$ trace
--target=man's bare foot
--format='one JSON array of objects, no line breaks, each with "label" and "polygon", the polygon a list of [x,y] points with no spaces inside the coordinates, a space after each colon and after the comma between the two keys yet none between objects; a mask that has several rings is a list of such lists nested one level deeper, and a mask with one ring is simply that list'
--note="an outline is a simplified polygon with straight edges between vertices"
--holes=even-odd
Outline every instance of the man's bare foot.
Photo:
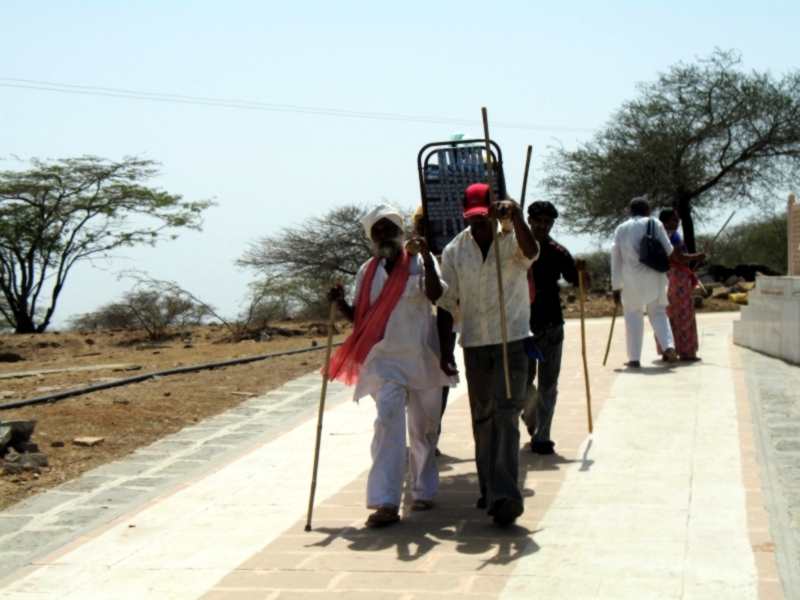
[{"label": "man's bare foot", "polygon": [[640,368],[641,366],[640,361],[629,361],[623,364],[625,366],[633,368]]}]

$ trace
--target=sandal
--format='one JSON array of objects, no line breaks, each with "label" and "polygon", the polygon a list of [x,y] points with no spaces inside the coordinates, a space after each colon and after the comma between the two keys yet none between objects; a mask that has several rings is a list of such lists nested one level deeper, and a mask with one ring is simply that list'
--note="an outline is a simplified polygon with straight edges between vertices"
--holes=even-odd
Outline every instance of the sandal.
[{"label": "sandal", "polygon": [[367,525],[384,525],[399,521],[400,519],[398,507],[392,506],[382,506],[373,513],[367,518]]},{"label": "sandal", "polygon": [[434,505],[433,501],[420,500],[418,499],[413,501],[412,507],[412,511],[424,511],[432,509]]}]

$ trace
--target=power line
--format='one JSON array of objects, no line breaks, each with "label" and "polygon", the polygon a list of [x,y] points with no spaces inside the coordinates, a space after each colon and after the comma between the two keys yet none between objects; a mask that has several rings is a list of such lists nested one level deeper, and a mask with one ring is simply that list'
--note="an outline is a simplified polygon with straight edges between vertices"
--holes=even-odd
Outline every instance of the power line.
[{"label": "power line", "polygon": [[[130,99],[231,108],[240,108],[278,112],[396,121],[473,126],[481,125],[478,120],[459,119],[408,115],[337,109],[321,108],[247,101],[137,91],[113,88],[73,85],[22,79],[0,77],[1,87],[16,88],[96,96],[126,98]],[[583,133],[592,133],[594,129],[569,127],[493,122],[492,127],[529,130]]]}]

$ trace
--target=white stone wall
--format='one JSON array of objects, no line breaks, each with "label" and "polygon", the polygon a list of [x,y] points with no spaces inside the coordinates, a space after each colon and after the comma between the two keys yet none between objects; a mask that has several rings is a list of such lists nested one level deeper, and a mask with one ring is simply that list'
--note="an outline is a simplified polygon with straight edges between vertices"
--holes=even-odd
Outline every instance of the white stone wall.
[{"label": "white stone wall", "polygon": [[795,363],[800,365],[800,277],[757,277],[756,288],[749,293],[749,305],[742,308],[740,321],[734,323],[734,343]]}]

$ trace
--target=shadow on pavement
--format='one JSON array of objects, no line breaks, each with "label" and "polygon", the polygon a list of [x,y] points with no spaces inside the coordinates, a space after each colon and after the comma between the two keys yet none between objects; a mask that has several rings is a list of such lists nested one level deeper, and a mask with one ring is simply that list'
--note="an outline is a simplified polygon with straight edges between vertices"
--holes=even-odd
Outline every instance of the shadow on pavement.
[{"label": "shadow on pavement", "polygon": [[[327,536],[307,547],[326,547],[341,539],[346,541],[348,549],[357,552],[373,552],[396,548],[396,559],[405,562],[418,560],[440,544],[453,545],[456,552],[468,555],[490,554],[481,563],[478,570],[490,565],[506,565],[524,556],[538,551],[539,547],[533,540],[534,531],[518,525],[503,527],[495,525],[485,511],[474,507],[478,496],[477,474],[473,473],[441,476],[437,504],[432,510],[416,512],[411,510],[412,497],[408,492],[404,497],[401,521],[385,526],[340,527],[316,528],[316,532]],[[440,467],[443,473],[453,469],[451,465],[465,461],[442,455]]]}]

